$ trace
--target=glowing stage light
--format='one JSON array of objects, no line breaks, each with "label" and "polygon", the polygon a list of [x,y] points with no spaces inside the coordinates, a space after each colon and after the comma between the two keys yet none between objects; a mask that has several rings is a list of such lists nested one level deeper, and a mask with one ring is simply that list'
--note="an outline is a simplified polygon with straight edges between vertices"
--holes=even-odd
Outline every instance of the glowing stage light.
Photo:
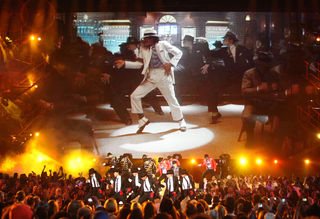
[{"label": "glowing stage light", "polygon": [[242,166],[246,166],[247,164],[247,158],[243,157],[242,156],[239,160],[240,165]]},{"label": "glowing stage light", "polygon": [[262,159],[261,158],[257,158],[256,160],[256,164],[260,166],[261,164],[262,166]]},{"label": "glowing stage light", "polygon": [[274,164],[278,164],[278,160],[276,158],[273,162]]},{"label": "glowing stage light", "polygon": [[305,159],[304,162],[307,166],[308,165],[312,162],[308,159]]},{"label": "glowing stage light", "polygon": [[38,85],[36,84],[32,87],[37,88],[38,88]]},{"label": "glowing stage light", "polygon": [[35,132],[34,136],[35,134],[35,137],[39,137],[40,135],[40,133],[39,132]]},{"label": "glowing stage light", "polygon": [[15,167],[16,163],[13,159],[9,158],[5,158],[0,167],[0,170],[4,172],[6,172],[10,171]]},{"label": "glowing stage light", "polygon": [[90,153],[76,150],[77,151],[73,151],[67,154],[64,158],[63,166],[66,167],[65,170],[71,174],[76,175],[81,172],[84,173],[88,172],[88,170],[92,167],[96,166],[96,160],[95,155],[91,154]]},{"label": "glowing stage light", "polygon": [[316,136],[319,140],[320,138],[320,133],[317,133]]},{"label": "glowing stage light", "polygon": [[316,42],[320,42],[320,36],[317,36],[316,38]]},{"label": "glowing stage light", "polygon": [[196,160],[195,159],[191,159],[191,164],[196,164]]},{"label": "glowing stage light", "polygon": [[37,158],[37,161],[40,163],[44,161],[45,159],[43,155],[39,154]]},{"label": "glowing stage light", "polygon": [[36,37],[34,35],[30,35],[29,39],[31,40],[29,41],[35,41]]},{"label": "glowing stage light", "polygon": [[29,136],[32,137],[33,135],[33,133],[30,133]]},{"label": "glowing stage light", "polygon": [[40,37],[38,37],[37,40],[40,41],[43,39]]}]

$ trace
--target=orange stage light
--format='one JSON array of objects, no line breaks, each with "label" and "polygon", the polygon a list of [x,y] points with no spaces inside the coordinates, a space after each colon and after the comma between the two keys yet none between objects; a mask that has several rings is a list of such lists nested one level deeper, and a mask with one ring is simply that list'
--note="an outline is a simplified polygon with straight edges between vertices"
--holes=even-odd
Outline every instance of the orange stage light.
[{"label": "orange stage light", "polygon": [[243,157],[241,157],[239,161],[240,165],[244,166],[247,165],[247,158]]},{"label": "orange stage light", "polygon": [[307,166],[308,165],[312,162],[308,159],[305,159],[304,162]]},{"label": "orange stage light", "polygon": [[257,166],[258,165],[262,165],[262,159],[261,158],[257,158],[256,161]]},{"label": "orange stage light", "polygon": [[30,35],[29,39],[32,41],[33,41],[37,38],[33,35]]}]

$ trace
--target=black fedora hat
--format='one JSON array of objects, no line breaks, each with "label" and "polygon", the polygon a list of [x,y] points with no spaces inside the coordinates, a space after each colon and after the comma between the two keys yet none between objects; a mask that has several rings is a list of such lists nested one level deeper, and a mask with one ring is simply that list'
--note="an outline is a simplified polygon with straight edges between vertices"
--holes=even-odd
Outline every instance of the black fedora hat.
[{"label": "black fedora hat", "polygon": [[234,32],[228,31],[223,38],[223,39],[227,39],[225,38],[231,39],[235,42],[239,41],[239,40],[236,35],[237,34],[232,33]]},{"label": "black fedora hat", "polygon": [[194,41],[194,37],[193,37],[190,35],[185,35],[183,39],[183,41],[187,41],[192,42]]},{"label": "black fedora hat", "polygon": [[110,170],[111,173],[115,173],[116,172],[120,173],[120,169],[116,167],[112,168]]},{"label": "black fedora hat", "polygon": [[147,176],[147,172],[143,170],[138,173],[140,178],[146,177]]},{"label": "black fedora hat", "polygon": [[186,169],[181,169],[180,171],[180,175],[187,175],[188,173]]},{"label": "black fedora hat", "polygon": [[220,41],[218,40],[217,40],[211,45],[215,45],[214,46],[219,48],[220,47],[224,44]]},{"label": "black fedora hat", "polygon": [[132,36],[129,36],[126,41],[126,44],[139,44],[140,42],[138,39]]},{"label": "black fedora hat", "polygon": [[172,169],[168,169],[170,170],[167,170],[167,175],[172,174],[174,174]]},{"label": "black fedora hat", "polygon": [[135,167],[132,167],[131,170],[132,173],[138,173],[139,172],[139,168]]}]

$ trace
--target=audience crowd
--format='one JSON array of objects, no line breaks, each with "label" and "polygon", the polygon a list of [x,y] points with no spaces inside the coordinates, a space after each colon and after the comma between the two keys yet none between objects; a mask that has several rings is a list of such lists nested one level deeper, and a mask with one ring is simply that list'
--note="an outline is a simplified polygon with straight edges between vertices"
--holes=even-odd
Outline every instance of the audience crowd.
[{"label": "audience crowd", "polygon": [[[320,176],[307,176],[303,178],[296,177],[252,175],[229,175],[222,177],[215,174],[209,177],[203,178],[203,182],[195,183],[195,186],[183,197],[184,185],[183,179],[185,172],[181,169],[178,178],[177,196],[171,196],[168,181],[170,173],[170,168],[165,177],[161,178],[161,172],[157,171],[147,177],[151,180],[158,181],[159,186],[151,191],[155,194],[142,201],[138,198],[145,195],[140,192],[136,198],[129,198],[135,188],[128,182],[136,176],[133,172],[139,172],[138,176],[143,188],[146,174],[143,174],[148,166],[144,163],[139,171],[134,171],[135,167],[131,167],[128,171],[111,166],[102,178],[98,172],[91,168],[88,177],[67,175],[61,166],[58,172],[46,172],[45,167],[40,176],[33,172],[28,174],[17,174],[11,175],[0,172],[0,206],[1,218],[20,219],[38,218],[43,219],[51,218],[80,219],[92,218],[101,219],[111,218],[128,219],[150,219],[154,218],[163,219],[180,219],[184,218],[211,219],[233,218],[246,219],[297,218],[320,218]],[[117,179],[119,175],[130,184],[122,191],[125,199],[119,199],[119,193],[117,193]],[[152,157],[143,161],[148,162]]]}]

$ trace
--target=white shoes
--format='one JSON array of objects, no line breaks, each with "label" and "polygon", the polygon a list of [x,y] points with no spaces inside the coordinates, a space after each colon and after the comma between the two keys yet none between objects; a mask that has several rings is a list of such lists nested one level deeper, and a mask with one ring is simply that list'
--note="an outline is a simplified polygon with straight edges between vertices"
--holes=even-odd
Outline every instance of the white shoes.
[{"label": "white shoes", "polygon": [[142,133],[142,132],[146,126],[150,123],[150,120],[145,117],[144,117],[138,120],[138,129],[136,133],[138,134]]},{"label": "white shoes", "polygon": [[183,119],[180,121],[179,122],[180,131],[185,132],[187,129],[187,125],[184,119]]}]

